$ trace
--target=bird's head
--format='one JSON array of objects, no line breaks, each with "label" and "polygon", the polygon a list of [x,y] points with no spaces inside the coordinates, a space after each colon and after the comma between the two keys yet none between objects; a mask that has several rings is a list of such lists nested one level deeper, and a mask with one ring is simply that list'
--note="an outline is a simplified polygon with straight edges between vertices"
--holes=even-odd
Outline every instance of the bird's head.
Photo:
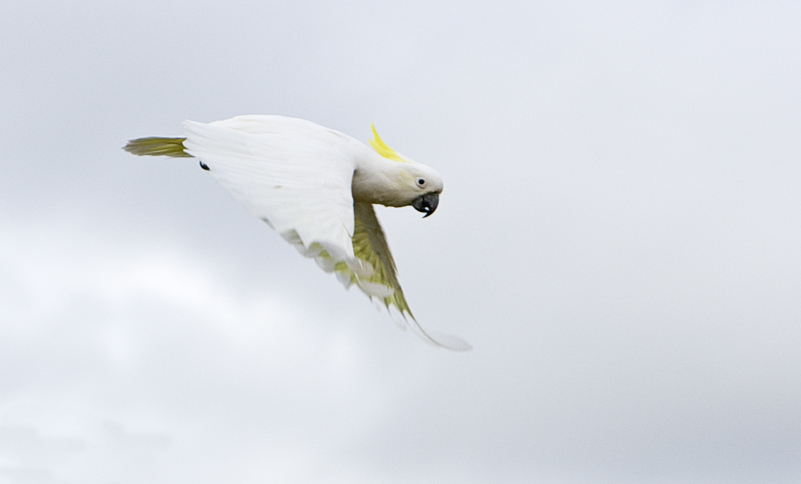
[{"label": "bird's head", "polygon": [[410,167],[402,172],[400,177],[405,191],[410,199],[409,204],[420,212],[425,213],[424,218],[434,213],[438,205],[439,194],[443,191],[443,184],[442,179],[437,172],[427,166],[412,162]]},{"label": "bird's head", "polygon": [[369,143],[382,157],[399,163],[392,165],[395,176],[393,181],[392,198],[396,199],[390,205],[397,206],[405,206],[410,205],[420,212],[425,213],[424,218],[434,213],[438,205],[439,194],[443,191],[443,182],[441,177],[434,169],[411,160],[401,155],[387,145],[379,136],[374,125],[372,128],[374,137]]}]

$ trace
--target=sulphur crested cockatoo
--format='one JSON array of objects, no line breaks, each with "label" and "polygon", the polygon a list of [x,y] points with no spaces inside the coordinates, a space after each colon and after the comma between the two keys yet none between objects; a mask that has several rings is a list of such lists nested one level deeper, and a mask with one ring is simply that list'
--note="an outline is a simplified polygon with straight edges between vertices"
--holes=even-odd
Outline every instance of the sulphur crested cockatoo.
[{"label": "sulphur crested cockatoo", "polygon": [[427,333],[416,321],[409,308],[397,279],[395,265],[372,205],[377,204],[394,207],[411,206],[428,216],[436,210],[443,183],[439,174],[431,168],[401,155],[385,144],[372,126],[371,148],[347,135],[305,120],[280,116],[249,115],[205,124],[192,121],[184,121],[185,138],[146,138],[131,140],[123,149],[135,155],[194,157],[256,217],[266,222],[306,257],[314,258],[326,272],[333,272],[346,287],[355,284],[375,302],[386,307],[395,320],[404,327],[408,320],[419,335],[435,345],[458,350],[470,349],[470,345],[457,337]]}]

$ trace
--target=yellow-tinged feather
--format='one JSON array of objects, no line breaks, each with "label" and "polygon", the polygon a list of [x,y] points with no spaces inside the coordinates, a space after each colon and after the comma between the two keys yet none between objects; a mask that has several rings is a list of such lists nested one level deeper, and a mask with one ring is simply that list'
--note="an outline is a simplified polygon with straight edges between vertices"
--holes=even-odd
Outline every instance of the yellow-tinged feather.
[{"label": "yellow-tinged feather", "polygon": [[401,162],[409,162],[402,158],[396,151],[391,148],[382,140],[378,134],[374,124],[371,123],[372,131],[374,138],[369,140],[370,145],[382,156],[389,159]]},{"label": "yellow-tinged feather", "polygon": [[374,301],[382,301],[391,315],[393,313],[391,305],[397,309],[403,321],[395,320],[403,327],[410,322],[417,333],[432,344],[458,351],[465,351],[472,348],[470,344],[457,337],[429,333],[417,322],[410,310],[396,276],[395,264],[372,204],[364,202],[354,202],[355,231],[352,239],[354,253],[357,258],[372,266],[374,272],[368,276],[355,276],[344,262],[338,262],[333,269],[354,283]]},{"label": "yellow-tinged feather", "polygon": [[[371,204],[357,201],[354,205],[355,228],[352,240],[354,254],[357,258],[371,266],[373,270],[366,275],[358,275],[342,260],[333,265],[333,270],[341,274],[351,284],[355,284],[371,298],[376,297],[383,301],[387,308],[391,305],[396,307],[401,314],[414,318],[406,301],[396,275],[396,268],[382,229],[379,224]],[[325,250],[315,256],[331,262],[331,257]]]},{"label": "yellow-tinged feather", "polygon": [[183,142],[187,138],[171,138],[150,137],[146,138],[142,138],[129,141],[123,149],[128,152],[140,156],[159,156],[182,157],[191,157],[193,156],[185,152]]},{"label": "yellow-tinged feather", "polygon": [[353,239],[353,247],[355,256],[373,265],[374,273],[368,277],[361,278],[364,282],[381,285],[393,291],[389,295],[382,297],[385,306],[393,305],[402,313],[413,317],[396,276],[396,269],[394,261],[387,244],[385,236],[378,222],[372,204],[358,202],[354,204],[355,228]]}]

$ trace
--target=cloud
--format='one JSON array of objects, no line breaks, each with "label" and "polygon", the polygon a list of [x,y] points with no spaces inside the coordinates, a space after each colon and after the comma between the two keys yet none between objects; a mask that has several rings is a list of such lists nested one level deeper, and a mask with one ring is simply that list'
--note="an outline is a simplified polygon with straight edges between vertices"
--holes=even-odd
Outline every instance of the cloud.
[{"label": "cloud", "polygon": [[[92,2],[11,5],[0,19],[0,41],[16,47],[0,53],[0,390],[0,466],[3,482],[487,482],[797,482],[801,473],[801,340],[798,115],[801,110],[798,9],[788,4],[732,6],[626,2],[595,7],[580,3],[339,3],[235,2],[224,7],[140,2],[136,8]],[[119,150],[127,138],[179,134],[182,119],[209,121],[249,112],[302,116],[365,140],[374,120],[391,146],[436,168],[446,179],[438,214],[422,222],[414,211],[379,210],[409,303],[426,327],[460,334],[476,346],[470,355],[436,351],[398,330],[357,291],[347,292],[247,212],[192,161],[133,158]]]}]

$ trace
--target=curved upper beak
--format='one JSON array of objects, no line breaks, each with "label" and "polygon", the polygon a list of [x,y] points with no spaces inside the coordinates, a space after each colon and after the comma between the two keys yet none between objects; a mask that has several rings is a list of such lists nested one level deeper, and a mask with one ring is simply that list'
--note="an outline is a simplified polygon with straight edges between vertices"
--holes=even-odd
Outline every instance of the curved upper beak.
[{"label": "curved upper beak", "polygon": [[438,205],[438,193],[429,193],[420,196],[414,199],[411,204],[417,211],[425,213],[424,218],[434,213]]}]

